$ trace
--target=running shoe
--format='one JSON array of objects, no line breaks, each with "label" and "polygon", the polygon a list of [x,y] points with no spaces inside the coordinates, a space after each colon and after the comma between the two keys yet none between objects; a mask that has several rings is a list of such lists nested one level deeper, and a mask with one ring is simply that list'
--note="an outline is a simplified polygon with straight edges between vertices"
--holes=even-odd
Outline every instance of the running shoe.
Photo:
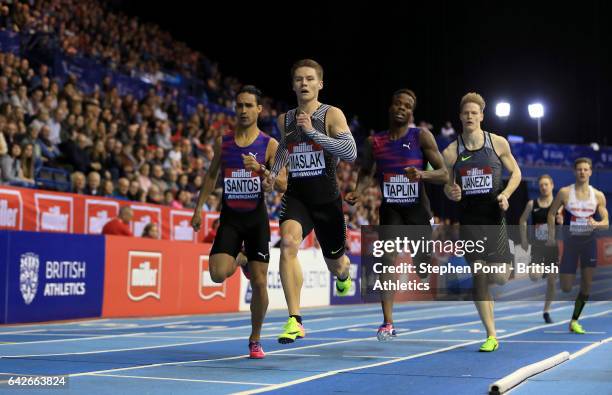
[{"label": "running shoe", "polygon": [[258,342],[249,342],[249,358],[254,359],[263,359],[265,356],[261,343],[257,341]]},{"label": "running shoe", "polygon": [[579,321],[571,321],[569,327],[569,331],[578,334],[585,334],[586,332],[583,328],[578,322]]},{"label": "running shoe", "polygon": [[337,277],[335,283],[337,294],[337,296],[347,296],[351,288],[352,281],[350,276],[348,276],[344,281],[340,281]]},{"label": "running shoe", "polygon": [[491,336],[489,336],[486,341],[482,344],[479,350],[481,352],[492,352],[498,349],[499,345],[498,341],[495,337]]},{"label": "running shoe", "polygon": [[391,323],[384,323],[378,328],[377,337],[379,341],[386,341],[391,340],[397,336],[396,331]]},{"label": "running shoe", "polygon": [[543,318],[546,323],[548,324],[553,323],[553,321],[548,312],[544,312],[543,314]]},{"label": "running shoe", "polygon": [[284,344],[293,343],[297,339],[305,337],[305,331],[303,325],[298,322],[295,317],[289,317],[288,322],[283,326],[284,331],[278,338],[278,343]]}]

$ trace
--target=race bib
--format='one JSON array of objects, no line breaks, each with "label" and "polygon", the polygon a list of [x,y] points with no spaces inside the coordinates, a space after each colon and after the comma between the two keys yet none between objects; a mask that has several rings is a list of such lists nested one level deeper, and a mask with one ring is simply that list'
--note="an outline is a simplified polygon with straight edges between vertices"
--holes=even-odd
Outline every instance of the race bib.
[{"label": "race bib", "polygon": [[231,200],[235,200],[239,199],[244,200],[258,199],[261,191],[261,181],[258,175],[253,176],[252,172],[244,169],[226,169],[224,180],[224,191],[226,199]]},{"label": "race bib", "polygon": [[460,170],[462,187],[462,191],[467,195],[487,194],[491,192],[493,187],[493,180],[492,169],[489,167],[485,167],[481,168],[464,168]]},{"label": "race bib", "polygon": [[416,202],[419,196],[419,182],[410,182],[408,178],[403,174],[384,173],[383,176],[384,181],[382,186],[383,192],[383,198],[386,203],[394,203],[398,204],[412,203]]},{"label": "race bib", "polygon": [[589,217],[578,217],[572,216],[570,220],[570,233],[573,235],[587,235],[591,233],[593,229],[588,223]]},{"label": "race bib", "polygon": [[304,143],[290,144],[288,148],[289,152],[289,160],[288,165],[289,173],[292,178],[304,178],[320,176],[325,172],[325,164],[324,151],[320,145],[310,142],[302,142]]},{"label": "race bib", "polygon": [[541,224],[536,224],[535,227],[535,236],[536,240],[541,241],[547,241],[548,239],[548,225],[545,223]]}]

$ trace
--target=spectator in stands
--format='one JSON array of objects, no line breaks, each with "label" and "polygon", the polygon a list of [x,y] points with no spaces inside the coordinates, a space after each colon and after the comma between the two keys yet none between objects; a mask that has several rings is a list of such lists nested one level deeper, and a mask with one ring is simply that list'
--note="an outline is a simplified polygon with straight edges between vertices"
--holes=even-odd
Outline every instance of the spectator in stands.
[{"label": "spectator in stands", "polygon": [[117,188],[115,192],[113,197],[117,199],[124,200],[129,200],[128,194],[129,190],[129,184],[130,184],[128,179],[124,177],[121,177],[117,182]]},{"label": "spectator in stands", "polygon": [[145,227],[143,231],[142,237],[145,238],[159,239],[160,238],[158,225],[156,223],[150,222]]},{"label": "spectator in stands", "polygon": [[30,142],[26,142],[21,145],[22,149],[22,153],[20,158],[22,173],[24,178],[32,183],[35,183],[34,178],[35,180],[36,169],[40,167],[36,162],[36,159],[34,155],[34,144]]},{"label": "spectator in stands", "polygon": [[210,212],[211,211],[217,211],[219,203],[219,199],[216,194],[215,195],[214,193],[209,196],[204,205],[204,211]]},{"label": "spectator in stands", "polygon": [[96,196],[101,196],[103,192],[101,188],[101,177],[99,173],[95,171],[93,171],[88,174],[87,179],[87,186],[85,192],[87,195]]},{"label": "spectator in stands", "polygon": [[117,217],[106,223],[107,224],[103,227],[102,234],[105,235],[114,235],[129,236],[133,236],[133,235],[130,229],[129,224],[133,217],[132,209],[128,206],[124,206],[120,208],[118,217]]},{"label": "spectator in stands", "polygon": [[74,170],[86,173],[92,168],[99,171],[101,167],[96,169],[91,166],[92,164],[86,149],[88,144],[87,138],[84,134],[78,133],[75,138],[68,141],[64,144],[62,144],[61,149],[66,158],[67,163],[71,165]]},{"label": "spectator in stands", "polygon": [[13,143],[8,154],[4,155],[0,158],[0,166],[2,169],[2,178],[0,182],[11,185],[17,186],[30,187],[34,187],[34,179],[30,177],[26,177],[23,173],[22,161],[22,149],[20,145],[16,143]]},{"label": "spectator in stands", "polygon": [[448,120],[445,124],[445,126],[441,128],[441,135],[449,139],[454,137],[455,135],[456,134],[451,122],[449,121]]},{"label": "spectator in stands", "polygon": [[149,189],[146,197],[146,201],[147,203],[156,204],[163,204],[163,201],[162,194],[159,188],[156,184],[152,184]]},{"label": "spectator in stands", "polygon": [[102,196],[105,197],[110,198],[114,198],[114,185],[111,179],[105,179],[102,183]]},{"label": "spectator in stands", "polygon": [[61,153],[57,147],[49,140],[50,131],[47,126],[43,126],[38,134],[38,136],[35,142],[40,160],[41,160],[43,165],[52,167],[56,166],[57,162]]},{"label": "spectator in stands", "polygon": [[0,156],[4,155],[8,153],[8,148],[6,140],[2,131],[2,128],[0,128]]},{"label": "spectator in stands", "polygon": [[164,193],[163,204],[166,206],[176,209],[183,209],[183,207],[177,199],[173,190],[167,189]]},{"label": "spectator in stands", "polygon": [[85,176],[82,172],[78,171],[72,173],[71,178],[72,187],[71,191],[72,193],[81,194],[85,194],[86,192],[86,181]]},{"label": "spectator in stands", "polygon": [[162,166],[158,164],[157,164],[153,166],[153,173],[151,179],[151,181],[153,185],[157,186],[157,187],[161,193],[164,193],[168,188],[168,186],[166,182],[163,178],[164,176],[164,172]]},{"label": "spectator in stands", "polygon": [[137,179],[143,191],[146,193],[150,187],[152,183],[149,177],[150,173],[150,166],[148,163],[144,163],[140,168],[138,172]]},{"label": "spectator in stands", "polygon": [[128,192],[128,196],[129,200],[134,201],[138,201],[142,202],[144,198],[144,193],[142,189],[141,190],[140,185],[137,179],[133,179],[130,183],[130,186]]}]

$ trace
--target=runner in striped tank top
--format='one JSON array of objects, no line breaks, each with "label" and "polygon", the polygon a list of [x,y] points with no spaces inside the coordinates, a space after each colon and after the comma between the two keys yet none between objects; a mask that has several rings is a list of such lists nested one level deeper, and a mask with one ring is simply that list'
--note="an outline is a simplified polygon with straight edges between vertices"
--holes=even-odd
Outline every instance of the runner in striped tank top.
[{"label": "runner in striped tank top", "polygon": [[[569,326],[570,332],[581,334],[587,333],[578,322],[579,317],[588,299],[591,289],[594,270],[596,266],[597,248],[596,229],[608,229],[609,223],[605,194],[589,185],[589,181],[592,174],[592,161],[588,158],[577,158],[574,165],[575,173],[575,183],[560,189],[551,206],[548,215],[548,245],[553,246],[555,242],[555,221],[553,213],[563,206],[565,212],[563,241],[564,245],[560,268],[560,280],[562,292],[571,292],[576,276],[576,269],[580,260],[581,272],[580,290],[577,296],[573,313]],[[597,214],[600,218],[599,222],[593,218]]]},{"label": "runner in striped tank top", "polygon": [[[511,152],[508,141],[502,137],[482,130],[481,126],[484,116],[485,101],[478,93],[468,93],[462,99],[460,105],[460,118],[463,130],[460,136],[444,150],[443,155],[451,177],[444,189],[447,198],[460,203],[460,232],[462,240],[484,243],[484,251],[480,254],[477,249],[472,253],[466,253],[465,257],[472,266],[474,301],[487,333],[487,339],[479,351],[488,352],[495,351],[499,345],[497,340],[493,312],[493,302],[489,289],[489,283],[505,284],[511,273],[511,259],[505,222],[505,212],[509,206],[508,199],[520,184],[521,172]],[[506,187],[502,188],[502,171],[504,167],[511,174]],[[485,265],[491,272],[475,271],[475,261]],[[489,229],[494,227],[486,225],[495,225],[495,236]]]},{"label": "runner in striped tank top", "polygon": [[346,231],[341,199],[336,181],[336,167],[340,159],[353,162],[357,156],[356,146],[343,112],[339,109],[319,102],[318,95],[323,86],[323,69],[315,60],[306,59],[294,63],[291,73],[293,89],[297,97],[298,107],[279,117],[278,124],[282,137],[270,177],[274,180],[281,168],[288,168],[288,180],[287,191],[283,198],[280,218],[281,226],[281,250],[280,267],[281,279],[288,307],[289,318],[283,332],[278,338],[279,343],[291,343],[305,334],[300,313],[300,294],[303,281],[301,268],[297,258],[298,249],[303,239],[314,229],[328,268],[336,277],[336,291],[339,296],[345,296],[351,291],[350,262],[345,253]]},{"label": "runner in striped tank top", "polygon": [[[443,184],[448,183],[448,173],[434,137],[429,130],[409,127],[409,123],[416,104],[416,96],[412,90],[400,89],[393,94],[389,114],[389,130],[372,136],[368,139],[364,148],[356,191],[347,194],[345,200],[354,205],[363,195],[363,190],[371,185],[372,176],[377,176],[382,195],[382,202],[379,209],[380,227],[379,239],[392,240],[398,237],[408,237],[414,240],[431,240],[431,222],[432,216],[428,198],[424,188],[424,182]],[[397,335],[393,323],[393,304],[394,292],[390,289],[382,289],[381,294],[381,302],[383,313],[383,324],[378,328],[377,337],[382,341],[391,339]],[[430,264],[431,255],[417,254],[413,260],[423,278],[427,276],[427,270],[421,263]],[[394,264],[397,254],[386,254],[383,258],[383,264],[390,266]],[[381,284],[387,284],[393,280],[394,275],[386,273],[380,275]],[[399,229],[392,225],[414,225],[405,234],[406,227]],[[434,170],[426,171],[425,166],[428,161]]]},{"label": "runner in striped tank top", "polygon": [[[540,193],[538,198],[528,201],[519,221],[521,237],[521,246],[526,252],[529,247],[529,239],[531,242],[531,256],[532,270],[529,274],[532,281],[536,281],[544,276],[547,278],[547,284],[543,314],[543,318],[546,323],[554,322],[550,316],[550,307],[555,295],[556,275],[559,254],[557,245],[551,246],[547,246],[548,234],[547,219],[549,210],[554,197],[553,191],[554,185],[552,177],[545,173],[538,178],[538,184]],[[556,216],[556,223],[563,224],[562,215],[559,209]],[[528,232],[527,225],[528,218],[531,218],[531,232]]]},{"label": "runner in striped tank top", "polygon": [[[238,261],[243,260],[241,265],[251,284],[252,291],[251,312],[252,331],[249,340],[249,357],[259,359],[265,356],[259,340],[262,325],[268,305],[267,284],[270,232],[268,216],[263,194],[272,190],[271,185],[261,178],[261,171],[265,168],[265,164],[272,164],[278,145],[277,141],[259,130],[257,126],[257,118],[262,109],[260,91],[253,86],[244,86],[236,95],[236,105],[237,127],[235,132],[229,132],[215,140],[214,156],[202,187],[192,220],[192,226],[197,232],[200,228],[202,206],[216,186],[218,175],[222,174],[223,193],[220,223],[210,254],[209,269],[213,282],[221,283],[233,274],[239,265]],[[282,176],[275,187],[283,191]],[[240,253],[244,243],[245,260]],[[243,259],[236,259],[240,255]]]}]

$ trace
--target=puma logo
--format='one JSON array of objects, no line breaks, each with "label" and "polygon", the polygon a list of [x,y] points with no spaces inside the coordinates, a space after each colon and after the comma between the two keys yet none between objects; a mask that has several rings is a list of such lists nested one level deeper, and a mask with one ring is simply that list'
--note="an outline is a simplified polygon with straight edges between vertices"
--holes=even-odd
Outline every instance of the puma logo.
[{"label": "puma logo", "polygon": [[259,255],[264,259],[266,259],[269,254],[263,254],[262,252],[258,252],[258,256]]},{"label": "puma logo", "polygon": [[249,155],[255,158],[256,159],[258,153],[255,153],[249,152]]},{"label": "puma logo", "polygon": [[402,146],[407,148],[410,149],[410,143],[406,144],[402,144]]}]

